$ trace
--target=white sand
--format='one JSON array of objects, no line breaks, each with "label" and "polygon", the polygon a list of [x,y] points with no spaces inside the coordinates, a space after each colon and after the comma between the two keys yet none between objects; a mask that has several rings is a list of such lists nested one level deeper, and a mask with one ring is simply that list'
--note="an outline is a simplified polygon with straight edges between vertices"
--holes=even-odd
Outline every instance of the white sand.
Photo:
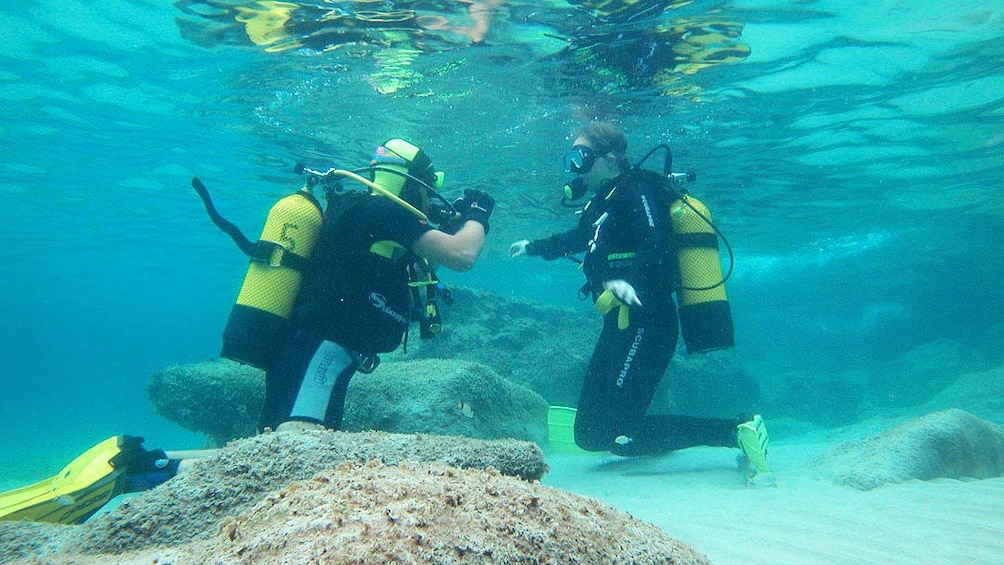
[{"label": "white sand", "polygon": [[554,454],[548,458],[552,468],[543,483],[606,501],[664,529],[668,534],[692,545],[718,565],[795,564],[913,564],[1004,564],[1004,478],[978,481],[941,480],[888,485],[866,492],[813,479],[807,462],[836,444],[831,441],[774,442],[769,455],[777,481],[777,487],[747,486],[736,465],[737,449],[696,448],[657,458],[626,459],[605,455]]}]

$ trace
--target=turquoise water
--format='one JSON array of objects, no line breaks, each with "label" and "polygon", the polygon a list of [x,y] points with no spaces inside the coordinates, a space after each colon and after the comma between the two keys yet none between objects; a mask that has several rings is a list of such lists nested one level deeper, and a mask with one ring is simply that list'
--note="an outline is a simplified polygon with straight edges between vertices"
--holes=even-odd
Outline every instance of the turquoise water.
[{"label": "turquoise water", "polygon": [[692,190],[709,205],[737,251],[736,273],[728,286],[736,318],[738,351],[757,375],[814,374],[838,380],[857,374],[871,387],[888,387],[890,402],[922,401],[929,386],[878,374],[876,367],[941,338],[960,343],[967,368],[998,367],[1002,361],[1004,176],[1004,8],[994,0],[974,0],[961,7],[941,2],[697,2],[666,14],[659,21],[706,18],[738,23],[751,54],[741,62],[703,69],[668,86],[626,84],[601,68],[558,54],[570,32],[556,15],[581,9],[548,1],[537,20],[533,2],[504,6],[484,46],[472,47],[453,35],[409,62],[408,84],[388,93],[386,73],[395,68],[371,49],[264,51],[237,33],[210,33],[217,24],[168,2],[68,0],[57,4],[25,0],[0,7],[0,107],[3,291],[0,302],[0,481],[16,484],[45,475],[94,442],[119,432],[145,435],[151,445],[198,447],[201,438],[157,417],[145,396],[149,375],[167,365],[203,360],[217,354],[220,334],[246,263],[229,241],[212,227],[188,184],[193,174],[202,177],[229,218],[254,235],[274,198],[298,186],[294,163],[357,166],[386,138],[400,135],[420,143],[447,174],[447,193],[471,186],[491,191],[500,202],[483,260],[472,273],[443,277],[450,282],[577,307],[578,272],[567,263],[509,262],[504,251],[514,239],[547,235],[575,221],[557,202],[561,182],[560,159],[571,131],[586,119],[616,119],[626,127],[635,158],[657,142],[672,143],[678,169],[698,171]]}]

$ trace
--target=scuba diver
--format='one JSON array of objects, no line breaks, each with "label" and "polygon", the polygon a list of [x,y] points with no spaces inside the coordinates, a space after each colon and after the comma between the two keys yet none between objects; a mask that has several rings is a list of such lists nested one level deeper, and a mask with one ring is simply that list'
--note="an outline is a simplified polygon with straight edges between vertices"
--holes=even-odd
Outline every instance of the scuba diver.
[{"label": "scuba diver", "polygon": [[[706,208],[688,194],[677,194],[671,181],[684,173],[671,173],[671,154],[667,145],[667,165],[663,175],[632,165],[626,155],[628,143],[622,131],[609,123],[591,123],[577,132],[570,152],[564,158],[565,171],[578,176],[565,187],[566,200],[575,201],[593,192],[582,208],[575,228],[543,239],[515,241],[509,248],[510,257],[537,256],[549,260],[585,253],[582,266],[587,281],[580,296],[591,295],[596,309],[603,315],[603,329],[591,356],[577,408],[574,426],[574,442],[585,451],[608,451],[621,456],[655,455],[699,445],[741,447],[749,463],[748,479],[771,473],[767,463],[768,434],[760,414],[737,420],[646,414],[657,387],[673,358],[681,328],[690,354],[734,346],[731,314],[724,293],[724,281],[717,253],[717,237]],[[680,302],[679,316],[672,294],[676,293]]]},{"label": "scuba diver", "polygon": [[[416,263],[429,273],[438,266],[457,271],[470,270],[479,256],[487,234],[495,200],[483,191],[466,189],[464,196],[442,210],[434,187],[441,184],[442,176],[422,149],[402,139],[391,139],[378,148],[369,168],[375,173],[371,185],[381,197],[364,196],[346,207],[334,221],[326,219],[307,267],[291,321],[291,330],[266,369],[266,397],[259,427],[280,430],[298,427],[339,429],[341,423],[348,382],[357,370],[370,372],[379,364],[377,354],[395,350],[403,341],[411,319],[413,274]],[[430,225],[430,216],[441,221],[439,230]]]},{"label": "scuba diver", "polygon": [[[464,190],[464,196],[450,202],[438,193],[443,177],[424,150],[403,139],[392,139],[379,146],[369,166],[353,170],[309,171],[307,186],[274,204],[258,242],[251,242],[217,213],[203,184],[196,178],[191,182],[205,203],[209,216],[252,260],[224,331],[222,356],[266,370],[266,395],[259,430],[337,429],[341,426],[348,383],[356,371],[371,372],[380,364],[378,354],[395,350],[406,338],[420,288],[436,289],[435,267],[441,266],[458,272],[471,269],[480,255],[494,207],[494,198],[479,190]],[[173,452],[143,448],[143,437],[113,436],[89,449],[51,478],[0,495],[0,520],[22,520],[72,524],[82,523],[117,495],[151,489],[188,468],[193,460],[215,454],[217,450]],[[323,211],[309,188],[321,183],[328,194],[328,207]],[[345,191],[342,179],[354,180],[369,190]],[[420,305],[425,314],[432,300]],[[423,333],[436,329],[422,325]]]}]

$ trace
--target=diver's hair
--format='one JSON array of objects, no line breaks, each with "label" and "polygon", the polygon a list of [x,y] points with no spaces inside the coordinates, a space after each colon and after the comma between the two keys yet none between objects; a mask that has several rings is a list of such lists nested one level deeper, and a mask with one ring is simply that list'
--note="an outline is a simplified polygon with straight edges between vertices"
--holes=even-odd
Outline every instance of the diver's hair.
[{"label": "diver's hair", "polygon": [[613,154],[618,168],[621,172],[625,172],[631,168],[631,164],[626,154],[628,145],[627,138],[621,129],[613,124],[606,122],[593,122],[581,128],[576,132],[575,137],[584,137],[589,141],[597,155]]}]

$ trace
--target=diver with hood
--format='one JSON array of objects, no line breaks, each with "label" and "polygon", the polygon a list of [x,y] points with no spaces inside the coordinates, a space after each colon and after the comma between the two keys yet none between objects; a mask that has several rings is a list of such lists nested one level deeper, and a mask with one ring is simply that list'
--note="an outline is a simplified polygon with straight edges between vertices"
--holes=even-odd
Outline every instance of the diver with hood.
[{"label": "diver with hood", "polygon": [[374,173],[371,184],[384,190],[360,198],[340,213],[337,219],[325,220],[307,266],[285,340],[266,370],[266,398],[259,429],[320,428],[340,428],[348,383],[357,370],[372,371],[378,362],[378,354],[396,350],[408,330],[412,309],[412,294],[409,284],[414,281],[416,268],[430,272],[439,266],[458,271],[470,270],[481,253],[495,201],[485,192],[466,189],[465,196],[453,203],[447,219],[435,230],[427,217],[437,215],[434,186],[440,185],[442,176],[422,149],[402,139],[391,139],[378,148],[370,165]]}]

